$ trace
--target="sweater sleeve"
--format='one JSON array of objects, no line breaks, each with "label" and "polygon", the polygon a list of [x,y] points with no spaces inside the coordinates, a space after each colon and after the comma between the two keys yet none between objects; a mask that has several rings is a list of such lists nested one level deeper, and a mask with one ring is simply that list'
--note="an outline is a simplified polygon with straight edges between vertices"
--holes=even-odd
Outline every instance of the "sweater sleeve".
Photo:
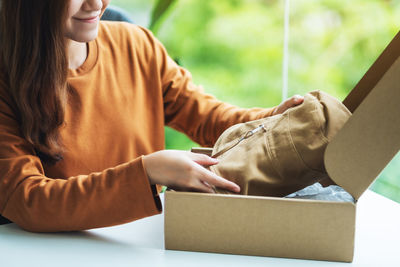
[{"label": "sweater sleeve", "polygon": [[160,76],[163,93],[165,117],[166,124],[171,127],[186,134],[193,140],[203,146],[213,146],[217,139],[224,130],[233,125],[239,123],[271,116],[275,108],[258,108],[244,109],[220,101],[210,94],[205,94],[201,86],[197,86],[193,84],[191,74],[186,70],[175,63],[168,55],[162,44],[155,39],[154,44],[156,58],[160,72]]},{"label": "sweater sleeve", "polygon": [[8,101],[0,95],[0,213],[26,230],[38,232],[73,231],[114,225],[124,223],[156,214],[161,213],[161,206],[159,198],[155,190],[150,185],[146,175],[141,157],[124,164],[95,173],[70,177],[66,179],[58,179],[54,177],[46,177],[40,159],[36,157],[33,148],[20,134],[19,127]]}]

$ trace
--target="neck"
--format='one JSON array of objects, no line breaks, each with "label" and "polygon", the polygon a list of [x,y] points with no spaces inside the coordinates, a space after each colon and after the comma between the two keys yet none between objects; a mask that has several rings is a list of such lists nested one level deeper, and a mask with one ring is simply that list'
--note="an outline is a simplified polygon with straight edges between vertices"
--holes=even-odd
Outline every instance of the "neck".
[{"label": "neck", "polygon": [[76,69],[80,67],[85,61],[87,57],[88,52],[87,49],[87,44],[85,43],[78,42],[71,40],[70,39],[67,45],[68,59],[69,65],[69,69]]}]

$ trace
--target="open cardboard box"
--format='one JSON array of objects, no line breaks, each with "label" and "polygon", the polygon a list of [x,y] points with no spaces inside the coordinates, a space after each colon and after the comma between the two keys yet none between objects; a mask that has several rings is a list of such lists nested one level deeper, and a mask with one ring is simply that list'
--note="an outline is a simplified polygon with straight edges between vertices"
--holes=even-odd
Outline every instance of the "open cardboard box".
[{"label": "open cardboard box", "polygon": [[167,191],[165,195],[165,249],[224,253],[351,262],[353,260],[357,201],[400,149],[400,32],[393,40],[343,102],[353,114],[348,121],[327,147],[324,158],[326,169],[331,179],[354,197],[355,202],[337,202],[236,195],[224,195]]}]

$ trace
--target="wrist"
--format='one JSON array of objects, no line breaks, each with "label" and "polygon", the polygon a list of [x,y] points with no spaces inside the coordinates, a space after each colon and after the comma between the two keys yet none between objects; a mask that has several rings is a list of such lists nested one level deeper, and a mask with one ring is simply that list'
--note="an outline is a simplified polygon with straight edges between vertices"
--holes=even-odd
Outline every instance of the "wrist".
[{"label": "wrist", "polygon": [[142,156],[142,160],[145,173],[149,182],[152,186],[156,184],[153,180],[149,174],[148,168],[149,164],[149,155],[144,155],[146,156]]}]

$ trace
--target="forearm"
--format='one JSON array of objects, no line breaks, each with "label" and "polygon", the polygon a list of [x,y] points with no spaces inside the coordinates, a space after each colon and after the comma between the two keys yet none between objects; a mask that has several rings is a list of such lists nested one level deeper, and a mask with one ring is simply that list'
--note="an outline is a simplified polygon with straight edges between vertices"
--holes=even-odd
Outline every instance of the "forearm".
[{"label": "forearm", "polygon": [[223,131],[235,124],[249,121],[271,116],[275,108],[258,108],[244,109],[219,101],[212,96],[205,94],[200,91],[195,90],[182,92],[175,100],[174,104],[176,111],[171,108],[167,114],[171,114],[166,120],[169,126],[175,129],[185,133],[192,139],[203,146],[212,146]]},{"label": "forearm", "polygon": [[41,176],[26,177],[14,190],[1,213],[7,218],[11,220],[26,230],[38,232],[73,231],[114,225],[124,223],[159,213],[161,208],[158,196],[154,196],[153,192],[143,167],[142,158],[138,159],[101,172],[62,179],[53,179]]}]

